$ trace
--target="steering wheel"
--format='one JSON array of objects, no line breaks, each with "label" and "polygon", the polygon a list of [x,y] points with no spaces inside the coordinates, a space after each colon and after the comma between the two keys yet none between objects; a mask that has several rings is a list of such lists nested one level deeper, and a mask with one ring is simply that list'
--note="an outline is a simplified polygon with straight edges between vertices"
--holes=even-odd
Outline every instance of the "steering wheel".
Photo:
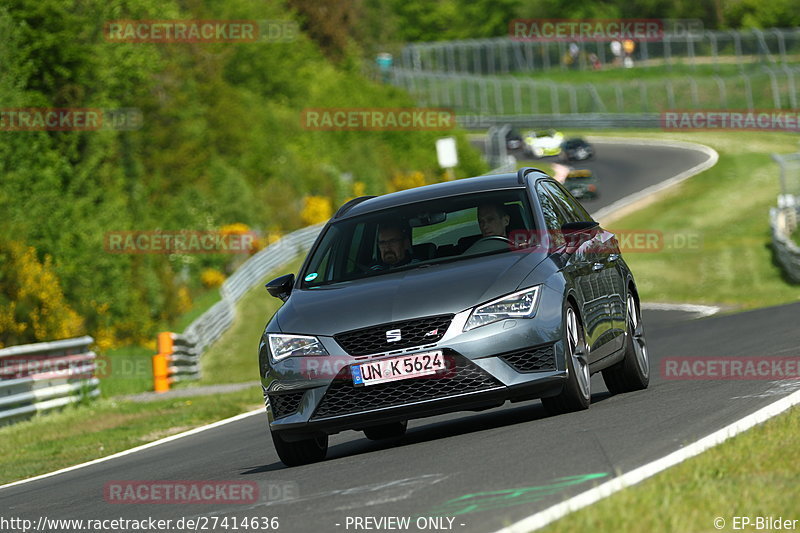
[{"label": "steering wheel", "polygon": [[494,235],[486,236],[481,238],[475,242],[464,251],[464,253],[472,252],[471,253],[487,251],[499,249],[498,245],[503,244],[512,245],[512,241],[504,236]]}]

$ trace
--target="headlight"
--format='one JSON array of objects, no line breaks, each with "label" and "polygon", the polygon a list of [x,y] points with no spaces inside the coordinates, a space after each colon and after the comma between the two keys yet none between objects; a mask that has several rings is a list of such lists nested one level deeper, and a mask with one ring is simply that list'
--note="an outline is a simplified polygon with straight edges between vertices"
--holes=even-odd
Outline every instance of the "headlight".
[{"label": "headlight", "polygon": [[536,286],[503,297],[483,305],[474,309],[464,327],[465,332],[478,327],[509,318],[530,318],[535,314],[540,286]]},{"label": "headlight", "polygon": [[268,338],[270,350],[273,360],[278,361],[287,357],[296,356],[329,355],[327,351],[317,337],[300,335],[274,334],[268,334]]}]

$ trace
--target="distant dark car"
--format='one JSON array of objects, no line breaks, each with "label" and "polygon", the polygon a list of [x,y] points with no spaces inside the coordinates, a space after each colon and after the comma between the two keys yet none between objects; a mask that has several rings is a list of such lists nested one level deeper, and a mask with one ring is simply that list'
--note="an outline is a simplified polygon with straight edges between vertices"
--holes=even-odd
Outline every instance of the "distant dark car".
[{"label": "distant dark car", "polygon": [[593,175],[592,170],[584,169],[570,171],[566,178],[564,185],[567,190],[576,198],[581,199],[593,199],[598,197],[598,193],[597,178]]},{"label": "distant dark car", "polygon": [[516,150],[522,147],[523,143],[523,139],[521,134],[517,130],[512,129],[507,132],[506,137],[506,145],[508,150]]},{"label": "distant dark car", "polygon": [[564,141],[562,144],[561,156],[563,160],[569,161],[574,160],[584,160],[594,157],[594,148],[586,140],[579,138],[572,138]]},{"label": "distant dark car", "polygon": [[[519,172],[450,181],[374,197],[358,197],[343,205],[322,230],[298,274],[283,275],[267,284],[268,291],[285,302],[265,328],[259,347],[260,375],[272,440],[281,461],[290,466],[322,460],[327,453],[329,435],[346,430],[362,430],[368,439],[397,439],[405,433],[408,420],[458,411],[478,411],[512,402],[539,398],[551,414],[587,409],[591,401],[591,374],[601,372],[611,394],[646,388],[649,382],[649,364],[635,280],[622,256],[615,235],[601,228],[563,186],[538,169],[523,168]],[[387,250],[404,249],[404,261],[388,261]]]}]

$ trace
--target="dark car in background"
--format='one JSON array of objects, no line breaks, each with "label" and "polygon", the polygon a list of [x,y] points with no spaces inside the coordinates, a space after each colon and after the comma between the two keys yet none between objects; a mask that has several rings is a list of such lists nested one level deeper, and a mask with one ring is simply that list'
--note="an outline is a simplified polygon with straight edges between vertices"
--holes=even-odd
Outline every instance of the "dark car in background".
[{"label": "dark car in background", "polygon": [[[457,411],[477,411],[538,397],[551,414],[588,408],[591,400],[590,375],[601,370],[609,391],[616,393],[646,388],[649,382],[649,364],[635,280],[621,255],[615,236],[601,228],[563,186],[538,169],[525,168],[516,173],[457,180],[374,197],[361,197],[344,204],[322,230],[296,277],[291,273],[267,283],[268,291],[285,302],[267,324],[259,346],[260,374],[272,440],[281,460],[289,466],[321,460],[326,456],[329,435],[346,430],[362,430],[369,439],[401,438],[409,420]],[[399,249],[404,260],[386,252]]]},{"label": "dark car in background", "polygon": [[597,198],[599,194],[598,187],[598,181],[591,170],[587,169],[573,169],[567,175],[564,182],[565,187],[576,199],[593,199]]},{"label": "dark car in background", "polygon": [[514,129],[509,129],[505,137],[507,149],[511,151],[519,149],[523,146],[523,137],[518,131]]},{"label": "dark car in background", "polygon": [[564,141],[561,146],[561,157],[563,161],[584,160],[592,158],[595,154],[593,146],[585,140],[581,138],[571,138]]}]

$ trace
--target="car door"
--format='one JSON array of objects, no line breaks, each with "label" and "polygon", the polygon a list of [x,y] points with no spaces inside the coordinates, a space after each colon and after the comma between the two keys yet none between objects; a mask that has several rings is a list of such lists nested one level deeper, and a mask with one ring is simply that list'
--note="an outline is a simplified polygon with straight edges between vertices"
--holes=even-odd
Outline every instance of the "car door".
[{"label": "car door", "polygon": [[[601,344],[608,344],[607,349],[597,354],[600,358],[605,355],[605,351],[612,352],[620,348],[623,341],[622,335],[625,328],[625,281],[622,268],[619,262],[621,256],[617,240],[614,234],[599,227],[592,238],[593,260],[592,269],[598,276],[597,312],[602,314],[599,319],[603,322],[600,333],[603,338]],[[548,191],[553,194],[559,206],[567,211],[567,217],[577,221],[592,220],[590,216],[579,202],[557,183],[548,181],[546,186]]]},{"label": "car door", "polygon": [[570,222],[564,209],[559,206],[557,201],[547,189],[545,181],[540,181],[537,185],[537,193],[544,217],[547,231],[550,238],[550,254],[557,254],[562,258],[563,264],[562,271],[565,277],[569,279],[580,293],[582,301],[580,311],[584,324],[585,339],[590,348],[590,359],[594,350],[599,348],[602,341],[601,336],[603,332],[596,317],[602,316],[603,310],[598,308],[598,297],[601,293],[599,275],[593,270],[594,254],[590,242],[586,242],[576,248],[567,248],[561,228],[566,222]]}]

